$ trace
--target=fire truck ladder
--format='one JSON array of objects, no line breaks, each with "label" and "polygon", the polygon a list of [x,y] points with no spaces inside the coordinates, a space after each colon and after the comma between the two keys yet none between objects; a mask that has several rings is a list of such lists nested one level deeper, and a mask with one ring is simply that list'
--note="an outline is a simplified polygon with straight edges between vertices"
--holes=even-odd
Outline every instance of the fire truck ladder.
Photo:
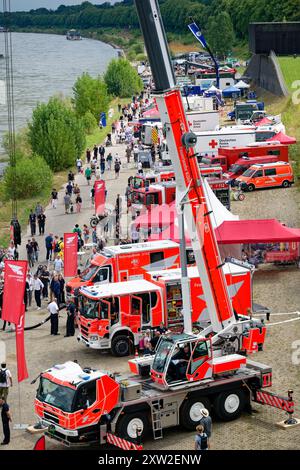
[{"label": "fire truck ladder", "polygon": [[161,410],[160,401],[158,400],[154,400],[156,401],[151,402],[151,412],[153,431],[153,436],[154,440],[162,439],[163,437],[162,429],[161,416]]}]

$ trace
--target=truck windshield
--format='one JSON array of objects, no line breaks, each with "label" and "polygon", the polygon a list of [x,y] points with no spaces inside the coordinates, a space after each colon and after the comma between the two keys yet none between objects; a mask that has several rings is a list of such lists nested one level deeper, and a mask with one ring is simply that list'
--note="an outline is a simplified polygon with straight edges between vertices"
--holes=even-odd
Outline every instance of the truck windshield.
[{"label": "truck windshield", "polygon": [[66,412],[71,412],[74,398],[76,390],[70,388],[65,386],[59,385],[45,378],[41,377],[40,382],[39,388],[37,394],[37,399],[42,402],[47,403],[56,407]]},{"label": "truck windshield", "polygon": [[86,270],[82,272],[81,279],[84,281],[90,281],[94,276],[97,272],[99,268],[99,266],[90,265]]},{"label": "truck windshield", "polygon": [[246,171],[244,171],[246,172],[242,174],[244,175],[242,176],[249,177],[251,178],[254,174],[256,170],[254,170],[250,168]]},{"label": "truck windshield", "polygon": [[228,171],[233,174],[235,174],[241,171],[243,168],[242,166],[237,164],[232,164],[234,165],[231,165]]},{"label": "truck windshield", "polygon": [[99,302],[90,300],[86,297],[82,296],[81,299],[81,306],[80,311],[82,315],[86,318],[94,319],[98,318],[98,308]]},{"label": "truck windshield", "polygon": [[158,346],[155,356],[153,364],[152,369],[157,372],[162,373],[164,372],[166,363],[170,353],[173,348],[173,344],[170,340],[166,339],[163,339]]}]

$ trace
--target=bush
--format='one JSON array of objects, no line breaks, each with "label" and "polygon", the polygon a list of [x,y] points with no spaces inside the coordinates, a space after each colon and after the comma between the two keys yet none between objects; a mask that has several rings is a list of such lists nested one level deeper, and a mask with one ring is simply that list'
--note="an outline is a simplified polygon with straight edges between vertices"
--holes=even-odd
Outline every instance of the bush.
[{"label": "bush", "polygon": [[83,116],[82,121],[82,123],[85,131],[88,135],[92,134],[94,130],[97,126],[97,122],[93,114],[89,111]]},{"label": "bush", "polygon": [[33,112],[32,121],[29,125],[29,139],[33,153],[42,156],[53,171],[57,171],[71,167],[82,153],[84,149],[86,141],[84,130],[81,120],[77,118],[75,112],[65,102],[55,97],[50,99],[47,104],[39,104]]},{"label": "bush", "polygon": [[107,71],[104,77],[105,82],[106,82],[109,94],[122,98],[127,98],[137,93],[140,93],[143,88],[143,83],[137,72],[131,65],[128,60],[124,59],[113,59],[109,64]]},{"label": "bush", "polygon": [[51,170],[43,158],[34,155],[32,158],[26,158],[24,157],[18,160],[16,166],[16,176],[14,173],[13,168],[9,166],[6,170],[3,181],[4,185],[4,197],[9,200],[14,196],[18,199],[25,199],[33,196],[37,196],[42,193],[51,188],[53,175]]}]

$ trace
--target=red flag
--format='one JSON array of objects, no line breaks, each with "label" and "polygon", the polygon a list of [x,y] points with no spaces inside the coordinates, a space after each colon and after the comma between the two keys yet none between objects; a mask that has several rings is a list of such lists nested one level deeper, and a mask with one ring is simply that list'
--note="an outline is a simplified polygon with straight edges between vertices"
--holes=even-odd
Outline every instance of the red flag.
[{"label": "red flag", "polygon": [[3,300],[2,319],[14,324],[18,326],[21,315],[23,312],[24,298],[27,270],[27,261],[17,261],[5,260],[4,273],[4,285]]},{"label": "red flag", "polygon": [[105,208],[105,192],[106,188],[105,185],[105,181],[101,180],[97,181],[96,180],[94,186],[95,192],[95,211],[97,215],[101,215],[104,214]]},{"label": "red flag", "polygon": [[78,233],[65,233],[64,236],[64,277],[73,277],[77,275],[78,263],[78,254],[77,256],[78,248]]},{"label": "red flag", "polygon": [[39,450],[37,451],[46,450],[46,441],[45,436],[43,436],[39,438],[36,443],[33,449],[34,450]]},{"label": "red flag", "polygon": [[24,335],[25,313],[25,305],[23,304],[22,308],[22,312],[19,323],[16,327],[16,344],[17,362],[18,378],[18,382],[21,382],[27,378],[28,378],[28,374],[25,354]]}]

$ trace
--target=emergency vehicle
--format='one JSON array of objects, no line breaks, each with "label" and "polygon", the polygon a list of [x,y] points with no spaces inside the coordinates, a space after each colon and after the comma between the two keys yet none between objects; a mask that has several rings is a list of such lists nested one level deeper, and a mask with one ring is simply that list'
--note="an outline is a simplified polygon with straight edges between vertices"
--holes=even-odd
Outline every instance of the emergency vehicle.
[{"label": "emergency vehicle", "polygon": [[173,181],[165,181],[163,182],[154,184],[150,184],[149,186],[138,189],[133,189],[128,195],[127,204],[128,202],[128,207],[132,207],[136,211],[140,212],[151,209],[151,206],[154,205],[171,204],[175,200],[176,196],[176,183]]},{"label": "emergency vehicle", "polygon": [[[35,412],[44,425],[48,426],[47,435],[64,443],[106,442],[107,437],[112,433],[120,439],[131,441],[139,437],[143,440],[151,430],[155,439],[162,439],[164,430],[178,425],[189,430],[194,430],[202,418],[201,409],[213,410],[218,419],[229,421],[237,418],[252,401],[263,403],[293,413],[294,407],[291,392],[287,398],[281,397],[264,390],[272,385],[272,370],[269,366],[250,360],[248,355],[262,350],[266,335],[264,321],[234,314],[208,209],[202,181],[193,147],[197,138],[190,133],[185,115],[180,91],[177,87],[157,0],[136,0],[136,5],[156,89],[156,99],[167,137],[179,191],[185,195],[184,215],[191,237],[195,225],[197,229],[192,244],[210,321],[209,325],[198,334],[193,334],[189,307],[190,297],[189,282],[186,271],[182,269],[182,286],[184,321],[184,333],[177,335],[163,335],[159,341],[154,355],[131,359],[129,363],[131,375],[114,374],[81,368],[78,364],[70,362],[52,367],[39,375],[40,382],[35,401]],[[203,204],[203,217],[197,217],[199,206]],[[200,228],[203,223],[205,228],[204,234]]]},{"label": "emergency vehicle", "polygon": [[159,173],[148,173],[141,175],[137,175],[133,177],[130,181],[130,184],[131,188],[135,189],[139,189],[145,187],[149,187],[150,184],[161,183],[161,182],[170,181],[174,181],[175,179],[175,175],[173,171],[163,171]]},{"label": "emergency vehicle", "polygon": [[[183,325],[182,311],[183,307],[181,281],[181,273],[179,269],[154,272],[143,280],[105,285],[96,285],[80,289],[79,294],[79,308],[80,312],[78,317],[79,333],[78,340],[92,349],[110,350],[115,356],[125,356],[131,353],[139,343],[143,331],[156,328],[162,322],[170,329],[178,328],[182,329]],[[223,268],[234,310],[246,315],[248,309],[252,307],[252,273],[250,269],[229,262]],[[188,271],[191,287],[191,313],[193,325],[204,328],[209,322],[209,318],[197,268],[191,266]]]},{"label": "emergency vehicle", "polygon": [[239,186],[243,190],[251,192],[257,189],[263,189],[273,187],[280,187],[287,188],[294,184],[294,179],[293,172],[292,168],[290,164],[286,162],[275,162],[277,163],[262,164],[252,165],[243,175],[238,177],[236,181]]},{"label": "emergency vehicle", "polygon": [[262,143],[256,142],[252,145],[248,145],[243,147],[235,147],[219,148],[218,152],[215,152],[214,155],[206,155],[202,158],[202,162],[209,165],[220,165],[225,173],[228,171],[231,165],[235,164],[237,160],[243,157],[251,158],[265,156],[277,156],[278,161],[289,161],[288,146],[273,142],[264,142]]},{"label": "emergency vehicle", "polygon": [[[73,294],[77,295],[79,288],[90,286],[94,284],[104,284],[112,282],[121,282],[138,279],[143,279],[146,272],[156,271],[162,269],[168,269],[180,267],[179,246],[177,243],[167,240],[159,241],[105,247],[95,258],[91,260],[91,263],[79,276],[72,279],[67,283],[66,291],[69,296]],[[187,251],[187,260],[188,264],[193,264],[194,260],[191,247]]]},{"label": "emergency vehicle", "polygon": [[279,161],[277,156],[262,156],[260,157],[252,157],[254,158],[245,157],[239,158],[234,164],[230,166],[228,172],[224,173],[224,178],[232,182],[245,173],[245,171],[254,165],[275,163]]}]

